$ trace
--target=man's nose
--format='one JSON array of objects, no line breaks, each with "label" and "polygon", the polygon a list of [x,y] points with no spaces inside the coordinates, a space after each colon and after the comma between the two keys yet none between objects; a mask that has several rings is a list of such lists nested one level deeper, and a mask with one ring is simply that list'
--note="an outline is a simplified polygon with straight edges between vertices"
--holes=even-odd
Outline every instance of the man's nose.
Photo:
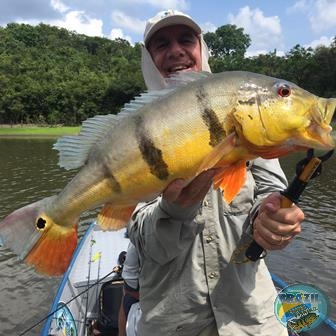
[{"label": "man's nose", "polygon": [[177,41],[172,41],[170,45],[169,51],[168,52],[168,56],[173,57],[178,57],[183,56],[185,55],[185,51],[182,45]]}]

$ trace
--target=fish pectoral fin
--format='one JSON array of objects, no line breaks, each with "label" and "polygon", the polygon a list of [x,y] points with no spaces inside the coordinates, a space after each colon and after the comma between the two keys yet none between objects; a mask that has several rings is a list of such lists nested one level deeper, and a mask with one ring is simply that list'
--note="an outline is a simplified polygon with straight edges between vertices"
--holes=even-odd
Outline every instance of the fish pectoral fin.
[{"label": "fish pectoral fin", "polygon": [[136,206],[132,206],[121,208],[120,207],[116,208],[111,204],[107,202],[101,210],[97,218],[97,222],[103,230],[118,230],[126,226],[131,217],[132,214]]},{"label": "fish pectoral fin", "polygon": [[70,263],[74,251],[77,245],[77,225],[70,227],[63,227],[54,223],[43,233],[41,237],[32,249],[27,255],[24,260],[27,264],[34,266],[37,271],[44,274],[56,276],[57,275],[62,275],[67,269]]},{"label": "fish pectoral fin", "polygon": [[235,133],[232,133],[228,136],[216,146],[214,148],[209,155],[206,156],[197,173],[197,175],[206,170],[210,169],[214,167],[221,161],[222,161],[223,157],[224,156],[228,154],[235,149],[236,145],[236,137]]},{"label": "fish pectoral fin", "polygon": [[223,191],[223,197],[225,201],[229,204],[238,193],[245,182],[246,178],[246,163],[247,162],[243,161],[238,163],[231,166],[227,167],[221,172],[214,177],[214,188],[216,189],[220,187]]}]

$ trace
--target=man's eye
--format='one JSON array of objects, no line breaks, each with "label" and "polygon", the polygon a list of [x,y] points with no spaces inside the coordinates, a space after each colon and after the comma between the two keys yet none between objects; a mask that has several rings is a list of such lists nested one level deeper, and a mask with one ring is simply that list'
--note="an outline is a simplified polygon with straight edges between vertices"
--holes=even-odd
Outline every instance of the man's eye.
[{"label": "man's eye", "polygon": [[157,49],[161,49],[165,47],[167,44],[166,42],[160,42],[162,43],[158,43],[156,47]]},{"label": "man's eye", "polygon": [[197,39],[197,37],[194,33],[188,32],[186,32],[182,34],[181,33],[180,38],[183,39],[192,41],[196,39]]},{"label": "man's eye", "polygon": [[159,50],[165,48],[167,46],[168,42],[167,41],[163,41],[163,40],[161,41],[157,41],[157,42],[153,44],[153,49]]}]

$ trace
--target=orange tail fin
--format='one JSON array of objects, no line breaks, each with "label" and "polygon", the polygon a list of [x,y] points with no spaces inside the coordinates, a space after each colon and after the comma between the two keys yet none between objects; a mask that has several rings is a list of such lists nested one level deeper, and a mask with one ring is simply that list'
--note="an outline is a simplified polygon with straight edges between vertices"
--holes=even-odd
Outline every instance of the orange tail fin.
[{"label": "orange tail fin", "polygon": [[25,258],[25,262],[35,267],[38,272],[50,275],[62,275],[68,267],[77,244],[77,226],[72,228],[63,228],[54,223],[42,236]]}]

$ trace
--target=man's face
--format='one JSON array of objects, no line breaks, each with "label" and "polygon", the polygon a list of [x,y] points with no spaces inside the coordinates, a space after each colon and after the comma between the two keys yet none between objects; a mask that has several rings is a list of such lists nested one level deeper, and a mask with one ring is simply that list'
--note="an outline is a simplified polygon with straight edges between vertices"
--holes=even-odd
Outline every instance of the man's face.
[{"label": "man's face", "polygon": [[176,25],[174,26],[169,26],[161,29],[154,34],[147,45],[149,51],[156,66],[162,75],[164,77],[168,77],[172,74],[185,71],[202,71],[201,47],[199,38],[191,28],[183,25]]}]

